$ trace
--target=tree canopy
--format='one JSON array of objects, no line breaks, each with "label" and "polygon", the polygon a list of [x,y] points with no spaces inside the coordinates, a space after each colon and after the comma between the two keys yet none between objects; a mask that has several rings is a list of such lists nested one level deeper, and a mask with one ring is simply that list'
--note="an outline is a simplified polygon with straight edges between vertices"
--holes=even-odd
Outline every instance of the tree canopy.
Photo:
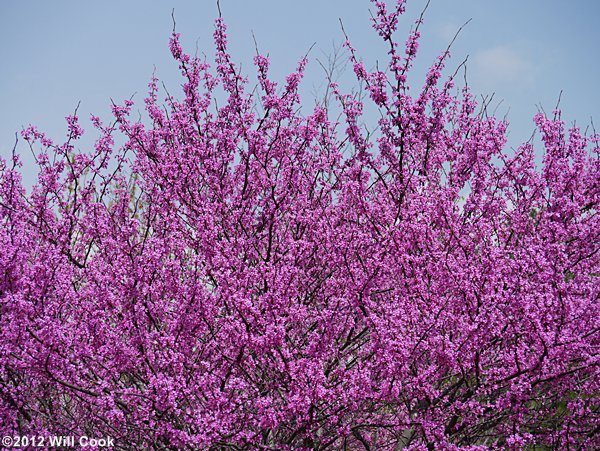
[{"label": "tree canopy", "polygon": [[[113,437],[116,449],[495,449],[599,448],[598,373],[600,267],[598,205],[600,193],[599,135],[566,127],[559,110],[536,115],[535,122],[543,142],[543,161],[538,168],[533,141],[507,150],[506,122],[477,103],[467,87],[455,87],[455,75],[443,75],[450,51],[443,52],[429,70],[422,86],[409,90],[407,78],[418,51],[420,17],[404,43],[397,29],[405,1],[390,6],[374,0],[373,27],[388,48],[388,62],[373,70],[366,67],[349,41],[345,43],[353,70],[367,95],[363,98],[330,83],[331,97],[343,114],[338,120],[325,103],[303,103],[298,94],[307,58],[280,84],[269,78],[269,57],[259,54],[254,58],[256,83],[243,74],[228,51],[224,19],[215,20],[215,63],[185,53],[175,32],[169,46],[183,76],[180,97],[161,93],[156,77],[150,81],[143,119],[135,117],[133,100],[112,106],[113,122],[92,118],[98,137],[92,150],[76,149],[83,130],[76,114],[67,118],[68,140],[57,144],[32,125],[21,133],[36,154],[38,179],[31,191],[22,186],[20,157],[0,162],[0,428],[10,435],[89,435]],[[365,103],[378,110],[377,131],[369,134],[363,126]]]}]

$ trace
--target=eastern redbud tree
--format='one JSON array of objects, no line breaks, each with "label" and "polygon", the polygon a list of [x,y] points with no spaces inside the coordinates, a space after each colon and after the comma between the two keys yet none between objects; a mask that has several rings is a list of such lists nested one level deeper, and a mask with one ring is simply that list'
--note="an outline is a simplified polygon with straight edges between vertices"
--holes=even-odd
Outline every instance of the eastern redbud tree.
[{"label": "eastern redbud tree", "polygon": [[[75,148],[83,132],[76,115],[67,117],[68,139],[59,145],[32,126],[21,133],[36,154],[39,177],[30,191],[23,187],[19,155],[0,163],[0,430],[7,435],[78,435],[114,437],[116,449],[535,449],[599,448],[600,226],[597,214],[600,191],[599,135],[565,127],[559,111],[534,116],[544,149],[527,142],[513,151],[506,150],[506,122],[479,108],[467,87],[456,88],[452,77],[442,75],[450,53],[444,52],[432,65],[420,90],[410,91],[406,81],[418,49],[420,18],[404,43],[395,37],[405,1],[390,6],[374,0],[373,27],[388,48],[388,62],[380,70],[368,71],[350,42],[346,42],[351,64],[367,95],[362,99],[330,84],[331,95],[342,113],[340,119],[321,103],[302,104],[298,93],[307,59],[279,85],[269,77],[269,58],[255,56],[256,90],[229,56],[224,21],[216,19],[214,64],[185,53],[175,32],[169,47],[182,73],[182,97],[161,96],[157,78],[151,80],[142,120],[132,113],[133,101],[113,105],[114,121],[91,117],[99,138],[88,152]],[[379,111],[377,134],[364,131],[364,103]]]}]

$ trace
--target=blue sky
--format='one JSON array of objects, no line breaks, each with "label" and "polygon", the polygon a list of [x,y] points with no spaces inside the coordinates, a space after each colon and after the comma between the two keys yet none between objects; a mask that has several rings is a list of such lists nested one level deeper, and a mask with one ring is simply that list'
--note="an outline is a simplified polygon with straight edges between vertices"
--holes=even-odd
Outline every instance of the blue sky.
[{"label": "blue sky", "polygon": [[[177,91],[180,80],[168,50],[168,40],[172,28],[171,9],[175,9],[177,28],[188,51],[198,50],[212,56],[213,19],[217,16],[216,0],[179,0],[150,2],[139,0],[90,2],[77,0],[5,0],[0,6],[0,155],[7,157],[14,144],[14,133],[31,122],[57,141],[65,136],[65,116],[72,113],[80,100],[80,115],[86,118],[92,113],[108,118],[111,98],[119,102],[137,92],[134,98],[141,105],[153,69],[171,91]],[[532,118],[540,104],[547,111],[552,110],[562,89],[561,105],[565,120],[587,126],[592,116],[600,125],[600,94],[596,84],[600,77],[600,60],[598,56],[600,2],[593,0],[566,2],[555,0],[502,1],[480,0],[432,0],[422,27],[423,38],[414,80],[420,85],[425,69],[446,46],[460,25],[472,18],[454,46],[450,69],[454,68],[468,55],[467,72],[470,88],[477,94],[495,94],[495,99],[502,101],[497,114],[509,113],[510,144],[515,145],[529,138],[533,129]],[[326,60],[343,38],[338,19],[342,18],[346,31],[369,68],[385,53],[369,23],[369,2],[365,0],[220,0],[229,31],[231,48],[235,58],[252,77],[251,59],[254,53],[253,31],[261,51],[271,54],[273,78],[281,79],[294,68],[297,60],[314,44],[307,78],[303,89],[305,101],[311,105],[314,94],[322,91],[323,73],[315,59]],[[407,14],[402,20],[400,36],[402,40],[425,4],[425,0],[409,0]],[[34,175],[28,151],[22,143],[17,147],[24,155],[26,180]],[[343,81],[351,83],[348,75]]]}]

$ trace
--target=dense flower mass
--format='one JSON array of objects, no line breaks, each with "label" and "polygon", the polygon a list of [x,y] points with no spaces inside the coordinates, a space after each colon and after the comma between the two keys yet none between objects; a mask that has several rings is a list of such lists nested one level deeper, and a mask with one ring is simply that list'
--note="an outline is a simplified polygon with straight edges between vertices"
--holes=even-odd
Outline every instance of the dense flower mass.
[{"label": "dense flower mass", "polygon": [[[543,151],[528,141],[513,151],[506,150],[506,123],[478,108],[467,88],[459,89],[442,74],[448,53],[435,60],[420,91],[408,91],[407,78],[418,49],[420,19],[404,45],[396,39],[398,16],[405,11],[402,0],[393,7],[374,1],[373,26],[389,49],[388,66],[369,72],[348,41],[351,63],[369,98],[348,95],[333,83],[330,91],[343,112],[339,123],[323,103],[303,111],[298,91],[307,60],[279,85],[269,77],[269,58],[256,56],[257,89],[241,73],[228,52],[224,21],[215,21],[216,64],[186,54],[174,33],[169,46],[183,76],[182,97],[159,98],[158,79],[151,79],[143,120],[132,114],[133,101],[113,106],[114,122],[91,118],[99,136],[90,152],[75,150],[83,131],[76,115],[67,117],[69,140],[58,145],[32,126],[21,133],[37,154],[38,180],[29,192],[22,187],[19,157],[0,162],[0,430],[7,435],[81,435],[114,437],[116,449],[498,449],[599,448],[600,226],[597,213],[600,194],[599,136],[565,126],[558,111],[534,117],[544,146],[540,169],[534,159]],[[369,134],[363,128],[363,101],[379,110],[378,132]]]}]

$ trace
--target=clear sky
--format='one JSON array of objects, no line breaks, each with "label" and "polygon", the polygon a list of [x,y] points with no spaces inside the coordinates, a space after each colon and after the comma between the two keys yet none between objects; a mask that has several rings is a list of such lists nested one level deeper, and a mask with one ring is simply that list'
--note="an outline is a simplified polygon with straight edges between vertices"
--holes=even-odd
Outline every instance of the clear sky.
[{"label": "clear sky", "polygon": [[[134,98],[141,106],[153,69],[173,93],[181,83],[168,50],[168,41],[172,28],[171,9],[175,9],[176,22],[186,50],[203,52],[212,57],[213,19],[217,16],[216,0],[172,0],[168,1],[108,0],[97,2],[77,0],[0,0],[0,155],[7,157],[13,147],[15,132],[32,123],[58,142],[66,134],[64,116],[71,114],[80,100],[80,115],[86,118],[92,113],[108,118],[111,98],[119,102],[137,92]],[[467,73],[470,86],[477,95],[495,93],[495,99],[503,101],[498,110],[503,116],[509,108],[510,144],[515,145],[528,138],[533,130],[532,118],[540,104],[547,111],[552,110],[562,89],[561,105],[566,121],[575,121],[584,127],[594,118],[600,129],[600,95],[597,84],[600,79],[600,61],[598,49],[600,42],[600,0],[574,0],[570,2],[555,0],[432,0],[425,19],[416,79],[421,84],[423,71],[446,46],[460,25],[472,18],[454,46],[450,69],[455,68],[468,54]],[[323,73],[315,59],[326,60],[343,38],[338,18],[343,20],[346,31],[369,68],[385,53],[369,23],[369,1],[362,0],[221,0],[222,11],[229,28],[229,39],[234,59],[242,63],[246,73],[252,76],[251,58],[254,54],[253,31],[261,51],[271,54],[273,77],[280,79],[293,69],[297,61],[314,42],[308,74],[304,87],[305,101],[322,89]],[[407,13],[401,24],[400,38],[404,41],[405,35],[425,4],[425,0],[409,0]],[[24,155],[26,180],[31,169],[28,151],[22,143],[17,147]]]}]

